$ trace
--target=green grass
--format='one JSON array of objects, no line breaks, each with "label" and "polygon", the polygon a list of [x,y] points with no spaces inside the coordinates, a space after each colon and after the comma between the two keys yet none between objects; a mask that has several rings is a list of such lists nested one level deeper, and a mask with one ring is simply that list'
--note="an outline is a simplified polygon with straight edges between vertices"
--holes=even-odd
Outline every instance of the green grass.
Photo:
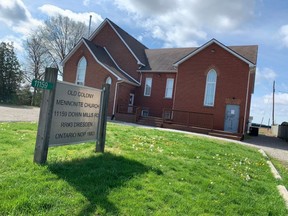
[{"label": "green grass", "polygon": [[108,123],[105,154],[98,154],[94,152],[95,144],[91,143],[49,148],[48,163],[41,166],[33,163],[33,157],[37,124],[33,123],[0,123],[0,215],[168,215],[288,215],[285,205],[276,188],[279,182],[275,181],[265,160],[256,150],[236,144],[178,133],[165,132],[157,130],[144,129]]}]

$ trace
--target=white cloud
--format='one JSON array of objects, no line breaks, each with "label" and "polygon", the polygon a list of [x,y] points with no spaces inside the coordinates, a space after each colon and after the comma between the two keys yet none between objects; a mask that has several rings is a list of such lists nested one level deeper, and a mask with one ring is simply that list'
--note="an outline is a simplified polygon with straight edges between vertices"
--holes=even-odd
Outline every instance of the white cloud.
[{"label": "white cloud", "polygon": [[239,0],[235,1],[227,0],[222,0],[220,4],[218,0],[180,0],[176,1],[172,0],[148,0],[144,1],[140,0],[114,0],[114,4],[120,9],[134,15],[134,19],[138,22],[138,25],[144,26],[147,30],[151,32],[152,37],[163,40],[165,42],[165,46],[198,46],[197,40],[202,39],[207,39],[207,31],[212,30],[215,32],[228,32],[239,31],[239,27],[245,24],[253,15],[255,0]]},{"label": "white cloud", "polygon": [[281,27],[279,31],[282,42],[284,46],[288,48],[288,25],[285,25]]},{"label": "white cloud", "polygon": [[277,74],[273,69],[269,68],[264,68],[263,70],[258,68],[256,70],[256,81],[255,81],[257,85],[261,83],[263,82],[261,81],[267,81],[271,82],[271,81],[275,80],[275,79],[277,76]]},{"label": "white cloud", "polygon": [[14,50],[16,54],[24,52],[24,49],[22,43],[22,41],[23,43],[22,38],[16,37],[12,35],[8,35],[2,38],[0,38],[0,41],[8,43],[13,43],[13,46],[15,50]]},{"label": "white cloud", "polygon": [[[274,97],[275,103],[275,104],[284,105],[288,105],[288,93],[275,93]],[[264,95],[263,98],[265,104],[272,104],[273,100],[273,96],[272,93],[270,94]],[[288,106],[287,108],[287,113],[288,111]]]},{"label": "white cloud", "polygon": [[75,21],[79,22],[83,22],[87,24],[88,25],[89,23],[90,15],[92,15],[92,20],[93,26],[100,24],[103,20],[103,18],[98,14],[93,12],[77,13],[74,12],[70,10],[64,10],[60,8],[53,5],[47,4],[46,4],[38,8],[43,13],[48,15],[49,16],[54,16],[59,14],[63,16],[66,16],[70,18]]},{"label": "white cloud", "polygon": [[[252,98],[252,102],[250,115],[253,116],[253,122],[257,123],[261,123],[263,120],[263,124],[267,124],[272,122],[272,109],[273,97],[272,93],[261,96],[253,96]],[[274,114],[274,119],[276,124],[280,124],[284,121],[288,121],[288,93],[281,93],[277,92],[276,94],[275,92]]]},{"label": "white cloud", "polygon": [[90,0],[83,0],[83,4],[84,6],[88,6],[90,4]]},{"label": "white cloud", "polygon": [[1,21],[11,28],[14,32],[19,33],[25,35],[29,34],[35,27],[42,24],[42,22],[36,19],[34,19],[29,11],[22,1],[23,0],[12,0],[8,1],[1,1],[0,4],[0,21]]}]

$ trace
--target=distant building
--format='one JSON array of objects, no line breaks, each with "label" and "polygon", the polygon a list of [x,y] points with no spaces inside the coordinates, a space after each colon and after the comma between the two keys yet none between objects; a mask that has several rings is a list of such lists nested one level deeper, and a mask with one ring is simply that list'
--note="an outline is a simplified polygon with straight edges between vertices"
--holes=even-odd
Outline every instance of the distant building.
[{"label": "distant building", "polygon": [[214,39],[199,47],[158,49],[149,49],[107,18],[88,39],[83,38],[62,62],[64,67],[64,81],[99,88],[105,83],[111,84],[110,90],[109,107],[108,114],[119,120],[134,122],[152,123],[161,117],[164,121],[160,120],[162,126],[206,133],[215,133],[220,130],[224,134],[243,134],[247,126],[250,112],[251,94],[253,93],[258,49],[258,45],[242,46],[227,46]]}]

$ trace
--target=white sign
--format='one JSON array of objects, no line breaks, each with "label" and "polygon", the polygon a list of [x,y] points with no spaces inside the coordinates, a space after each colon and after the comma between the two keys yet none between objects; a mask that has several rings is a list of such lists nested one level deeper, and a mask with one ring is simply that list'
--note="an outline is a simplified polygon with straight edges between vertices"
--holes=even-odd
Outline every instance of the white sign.
[{"label": "white sign", "polygon": [[102,90],[86,87],[64,82],[57,82],[57,86],[55,94],[54,105],[52,114],[52,118],[49,142],[49,146],[53,146],[74,143],[79,143],[88,141],[92,141],[96,140],[96,134],[98,126],[100,107],[101,94]]}]

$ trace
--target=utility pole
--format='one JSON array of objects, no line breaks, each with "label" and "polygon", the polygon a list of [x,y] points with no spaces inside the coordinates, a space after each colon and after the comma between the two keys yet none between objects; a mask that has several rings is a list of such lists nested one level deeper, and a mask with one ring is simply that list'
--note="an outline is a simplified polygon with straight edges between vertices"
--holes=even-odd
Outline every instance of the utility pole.
[{"label": "utility pole", "polygon": [[276,124],[275,123],[274,120],[274,111],[275,97],[275,79],[273,82],[273,95],[272,110],[272,125]]}]

